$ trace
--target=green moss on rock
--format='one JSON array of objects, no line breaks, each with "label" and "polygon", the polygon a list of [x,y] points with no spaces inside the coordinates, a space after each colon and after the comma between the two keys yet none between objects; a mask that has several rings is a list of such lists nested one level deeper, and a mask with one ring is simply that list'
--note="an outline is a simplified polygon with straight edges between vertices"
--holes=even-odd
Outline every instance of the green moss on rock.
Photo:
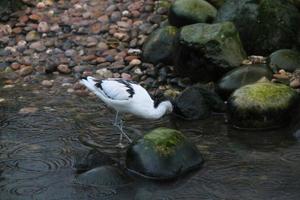
[{"label": "green moss on rock", "polygon": [[184,137],[181,132],[172,129],[164,128],[158,128],[145,135],[144,138],[145,141],[148,142],[152,143],[153,146],[156,151],[162,155],[167,156],[174,152],[174,147],[175,149],[177,145],[183,141]]},{"label": "green moss on rock", "polygon": [[297,104],[299,99],[299,95],[295,91],[286,85],[267,82],[257,83],[244,86],[234,92],[231,96],[228,101],[229,111],[230,120],[235,127],[251,129],[266,129],[280,127],[288,123],[289,122],[291,109]]},{"label": "green moss on rock", "polygon": [[175,68],[179,75],[190,77],[193,81],[201,82],[216,81],[228,71],[240,65],[242,61],[246,58],[246,54],[241,43],[238,32],[232,22],[223,22],[222,23],[210,24],[199,23],[182,27],[179,36],[179,46],[176,53],[175,60]]},{"label": "green moss on rock", "polygon": [[241,109],[250,109],[254,107],[263,111],[263,110],[276,109],[276,110],[281,109],[287,109],[290,105],[291,101],[296,94],[294,90],[287,86],[282,84],[268,83],[258,83],[245,86],[233,94],[233,98],[235,98],[235,102],[239,105]]}]

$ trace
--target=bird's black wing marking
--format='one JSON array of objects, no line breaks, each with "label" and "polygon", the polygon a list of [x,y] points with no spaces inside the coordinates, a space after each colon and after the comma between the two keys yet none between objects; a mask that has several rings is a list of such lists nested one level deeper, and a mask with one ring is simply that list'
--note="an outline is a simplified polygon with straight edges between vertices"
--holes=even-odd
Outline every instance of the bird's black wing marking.
[{"label": "bird's black wing marking", "polygon": [[94,80],[98,83],[95,84],[95,86],[101,89],[102,90],[103,90],[102,86],[101,83],[102,85],[102,80]]},{"label": "bird's black wing marking", "polygon": [[133,98],[133,96],[135,93],[133,88],[131,84],[134,82],[126,81],[121,79],[117,79],[119,80],[115,80],[118,82],[125,85],[127,88],[127,90],[126,90],[129,94],[130,99],[132,96]]}]

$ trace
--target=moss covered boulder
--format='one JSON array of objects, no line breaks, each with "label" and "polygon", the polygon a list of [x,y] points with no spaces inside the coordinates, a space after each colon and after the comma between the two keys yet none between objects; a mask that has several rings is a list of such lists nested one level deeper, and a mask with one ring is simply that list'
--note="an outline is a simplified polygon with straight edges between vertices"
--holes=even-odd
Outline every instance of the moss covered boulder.
[{"label": "moss covered boulder", "polygon": [[242,61],[247,57],[239,38],[239,35],[233,23],[229,22],[221,22],[223,23],[209,24],[200,23],[182,27],[182,28],[179,34],[179,40],[177,44],[175,60],[175,69],[179,75],[190,77],[195,82],[202,82],[215,81],[222,77],[227,72],[240,65]]},{"label": "moss covered boulder", "polygon": [[178,30],[176,27],[172,26],[167,26],[162,28],[161,28],[151,34],[147,40],[143,47],[143,58],[145,62],[148,62],[156,64],[160,62],[169,63],[172,61],[172,56],[174,52],[174,47],[175,41],[176,35],[177,37]]},{"label": "moss covered boulder", "polygon": [[283,69],[290,72],[294,72],[296,69],[300,69],[300,52],[294,50],[288,49],[282,49],[276,51],[269,56],[269,66],[275,71],[280,70],[278,69]]},{"label": "moss covered boulder", "polygon": [[179,27],[186,25],[197,23],[201,23],[212,22],[217,14],[217,10],[211,4],[204,0],[176,0],[171,6],[169,12],[169,20],[170,24]]},{"label": "moss covered boulder", "polygon": [[240,34],[241,39],[248,54],[264,55],[266,56],[278,49],[289,48],[295,46],[295,41],[297,40],[297,36],[299,32],[300,14],[296,7],[291,2],[280,0],[262,0],[258,1],[248,0],[231,0],[225,2],[218,11],[218,13],[215,22],[232,21],[236,26]]},{"label": "moss covered boulder", "polygon": [[170,179],[175,178],[182,174],[194,169],[198,168],[202,165],[203,161],[202,157],[196,146],[189,141],[187,139],[182,133],[176,130],[165,128],[158,128],[144,135],[144,137],[133,143],[129,148],[127,152],[126,159],[126,167],[130,171],[148,178],[155,179]]},{"label": "moss covered boulder", "polygon": [[269,129],[281,127],[287,124],[290,120],[290,115],[292,110],[297,104],[299,100],[299,94],[289,87],[285,85],[268,82],[258,83],[247,85],[235,91],[231,96],[228,101],[228,106],[230,121],[233,126],[234,127],[242,129],[251,129],[255,130],[264,129]]},{"label": "moss covered boulder", "polygon": [[218,81],[216,88],[217,93],[221,95],[221,96],[224,100],[228,98],[235,90],[245,85],[250,84],[257,82],[261,78],[265,77],[270,80],[272,77],[272,72],[270,68],[269,69],[266,65],[260,64],[262,65],[246,65],[232,70],[225,74],[223,78]]}]

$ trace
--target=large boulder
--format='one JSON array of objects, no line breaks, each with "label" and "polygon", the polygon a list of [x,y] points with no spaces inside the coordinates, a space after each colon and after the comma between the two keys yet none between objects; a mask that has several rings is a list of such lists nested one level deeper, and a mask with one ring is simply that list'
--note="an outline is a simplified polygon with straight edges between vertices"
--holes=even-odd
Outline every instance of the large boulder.
[{"label": "large boulder", "polygon": [[172,61],[172,57],[174,50],[175,39],[179,30],[176,27],[172,26],[167,26],[157,30],[151,34],[145,43],[143,47],[143,58],[145,62],[148,62],[156,64],[160,62],[170,63]]},{"label": "large boulder", "polygon": [[211,4],[204,0],[176,0],[171,6],[169,12],[169,20],[170,24],[179,27],[191,24],[198,23],[212,22],[216,16],[217,14],[217,10]]},{"label": "large boulder", "polygon": [[207,117],[211,114],[212,111],[219,112],[224,112],[225,110],[225,105],[221,98],[215,93],[203,87],[199,86],[191,86],[193,87],[186,88],[180,95],[175,98],[174,107],[174,113],[178,116],[187,120],[192,120],[203,119]]},{"label": "large boulder", "polygon": [[254,130],[269,129],[281,127],[287,124],[290,120],[291,114],[293,109],[297,104],[299,100],[299,94],[289,87],[285,85],[268,82],[259,82],[254,84],[250,84],[240,88],[234,92],[231,96],[228,101],[228,106],[229,116],[230,122],[234,127],[242,129],[250,129]]},{"label": "large boulder", "polygon": [[300,13],[294,5],[286,1],[278,0],[231,0],[225,2],[218,12],[215,22],[232,21],[236,26],[240,34],[241,39],[248,54],[267,55],[278,49],[286,48],[290,48],[294,46],[299,31]]},{"label": "large boulder", "polygon": [[185,26],[181,30],[179,34],[179,39],[176,50],[175,61],[175,70],[180,75],[190,77],[195,82],[200,82],[216,81],[228,71],[240,65],[242,61],[247,57],[239,38],[239,35],[233,23],[229,22],[221,22],[223,23],[211,24],[207,24],[201,23]]},{"label": "large boulder", "polygon": [[223,99],[227,99],[235,90],[245,85],[250,84],[257,82],[261,78],[265,77],[270,80],[272,77],[272,71],[266,65],[260,64],[262,65],[246,65],[232,70],[225,74],[220,81],[218,81],[216,88],[217,93],[221,95]]},{"label": "large boulder", "polygon": [[156,179],[170,179],[175,178],[193,169],[199,168],[202,165],[203,161],[202,157],[196,146],[192,143],[180,132],[176,130],[165,128],[158,128],[144,135],[144,137],[134,142],[129,148],[127,152],[126,159],[126,166],[128,170],[132,172],[143,176],[147,178]]},{"label": "large boulder", "polygon": [[288,49],[282,49],[276,51],[269,56],[269,66],[275,71],[280,70],[278,69],[283,69],[286,71],[293,72],[297,69],[300,69],[300,52],[294,50]]}]

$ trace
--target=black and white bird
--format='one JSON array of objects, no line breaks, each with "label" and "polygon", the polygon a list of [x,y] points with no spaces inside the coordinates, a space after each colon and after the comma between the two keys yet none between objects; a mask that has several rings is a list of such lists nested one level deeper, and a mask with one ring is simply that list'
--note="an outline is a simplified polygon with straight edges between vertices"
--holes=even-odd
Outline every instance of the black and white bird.
[{"label": "black and white bird", "polygon": [[131,81],[120,79],[114,79],[100,80],[90,76],[86,77],[87,78],[82,78],[80,82],[84,85],[91,91],[97,95],[106,105],[112,108],[116,111],[116,115],[114,123],[114,126],[118,127],[121,133],[120,134],[119,144],[116,146],[122,147],[122,140],[123,136],[127,138],[129,142],[133,142],[123,130],[123,125],[122,118],[119,114],[126,113],[130,113],[138,117],[146,119],[159,119],[165,114],[171,113],[173,109],[173,104],[169,101],[163,101],[158,104],[154,102],[154,101],[143,87]]}]

